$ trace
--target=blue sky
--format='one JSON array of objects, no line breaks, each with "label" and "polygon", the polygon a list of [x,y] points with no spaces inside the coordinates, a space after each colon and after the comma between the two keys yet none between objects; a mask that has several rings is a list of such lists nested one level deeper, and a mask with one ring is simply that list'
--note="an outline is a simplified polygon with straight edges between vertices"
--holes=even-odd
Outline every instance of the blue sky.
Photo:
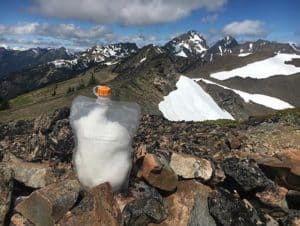
[{"label": "blue sky", "polygon": [[74,49],[83,49],[96,44],[122,42],[135,42],[140,46],[150,43],[163,44],[179,34],[193,29],[203,34],[210,45],[227,34],[231,35],[241,42],[261,38],[281,42],[293,41],[300,45],[300,0],[294,0],[172,0],[59,0],[0,0],[0,46],[8,46],[12,48],[49,47],[58,47],[63,46]]}]

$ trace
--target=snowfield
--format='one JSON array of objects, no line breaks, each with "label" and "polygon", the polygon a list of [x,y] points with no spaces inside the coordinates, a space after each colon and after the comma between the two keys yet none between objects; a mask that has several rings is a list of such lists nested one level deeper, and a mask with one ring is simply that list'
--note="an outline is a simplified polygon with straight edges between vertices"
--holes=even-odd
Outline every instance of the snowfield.
[{"label": "snowfield", "polygon": [[213,84],[221,87],[225,89],[231,90],[237,94],[247,103],[251,102],[265,106],[272,109],[279,110],[290,108],[294,108],[295,107],[290,104],[277,98],[261,94],[252,94],[242,91],[233,89],[216,83],[205,79],[195,79],[195,81],[197,81],[201,80],[206,83],[209,84]]},{"label": "snowfield", "polygon": [[290,64],[285,64],[285,61],[290,61],[293,59],[300,59],[300,55],[292,54],[277,54],[276,56],[263,60],[248,64],[248,65],[228,71],[224,71],[211,74],[210,77],[220,80],[225,80],[234,77],[240,77],[244,78],[249,77],[251,78],[262,79],[277,75],[290,75],[295,74],[300,72],[300,68]]},{"label": "snowfield", "polygon": [[215,102],[210,95],[205,92],[200,85],[191,79],[184,76],[181,76],[179,80],[176,84],[177,89],[169,93],[169,95],[164,97],[163,101],[159,103],[159,109],[163,114],[163,116],[169,120],[174,121],[182,121],[180,120],[189,121],[202,121],[206,120],[227,119],[235,120],[228,112],[220,108]]}]

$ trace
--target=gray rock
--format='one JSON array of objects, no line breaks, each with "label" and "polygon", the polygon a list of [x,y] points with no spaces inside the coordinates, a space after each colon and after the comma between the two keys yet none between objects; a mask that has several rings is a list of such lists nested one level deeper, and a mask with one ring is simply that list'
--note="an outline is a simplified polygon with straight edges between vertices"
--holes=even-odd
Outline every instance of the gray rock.
[{"label": "gray rock", "polygon": [[65,213],[74,205],[78,197],[81,187],[77,180],[69,180],[59,183],[50,185],[34,192],[26,199],[21,202],[15,207],[15,211],[21,214],[32,222],[37,226],[53,226],[58,220],[62,218]]},{"label": "gray rock", "polygon": [[170,164],[170,167],[174,170],[177,175],[182,177],[186,179],[190,179],[195,178],[202,179],[206,181],[210,179],[213,173],[213,169],[210,161],[209,161],[205,159],[201,159],[190,155],[186,155],[182,154],[172,153]]},{"label": "gray rock", "polygon": [[6,155],[5,160],[10,166],[14,172],[14,179],[24,184],[29,187],[34,188],[39,188],[44,187],[49,184],[53,183],[55,180],[54,176],[48,164],[33,163],[25,162],[19,159],[12,155]]},{"label": "gray rock", "polygon": [[147,225],[152,222],[157,224],[166,219],[168,212],[167,207],[166,207],[162,198],[158,191],[154,188],[147,185],[143,182],[139,182],[141,183],[136,183],[131,186],[131,192],[133,197],[134,195],[134,200],[128,203],[125,207],[122,213],[123,215],[125,225],[136,226],[140,226]]},{"label": "gray rock", "polygon": [[221,166],[225,173],[226,177],[227,184],[232,188],[244,192],[248,192],[255,189],[262,189],[269,185],[272,185],[272,181],[267,178],[263,172],[254,161],[245,160],[241,160],[237,158],[229,158],[224,160]]},{"label": "gray rock", "polygon": [[6,215],[10,207],[11,202],[11,198],[13,187],[13,171],[8,167],[4,164],[1,163],[0,166],[0,225],[3,225],[5,220]]},{"label": "gray rock", "polygon": [[209,196],[208,201],[209,212],[214,218],[218,224],[226,226],[245,226],[243,225],[252,226],[263,225],[256,211],[248,202],[244,202],[237,196],[235,196],[226,190],[221,189],[214,192]]}]

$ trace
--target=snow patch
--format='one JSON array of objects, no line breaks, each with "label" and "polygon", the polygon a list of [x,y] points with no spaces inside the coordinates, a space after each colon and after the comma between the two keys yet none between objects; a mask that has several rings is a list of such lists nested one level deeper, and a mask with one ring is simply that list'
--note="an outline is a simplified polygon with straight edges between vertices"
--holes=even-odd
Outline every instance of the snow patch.
[{"label": "snow patch", "polygon": [[179,80],[176,84],[177,89],[169,93],[169,95],[164,97],[163,101],[159,103],[159,109],[163,114],[166,119],[173,121],[182,121],[180,120],[189,121],[202,121],[206,120],[227,119],[234,119],[228,112],[220,108],[215,102],[210,95],[205,92],[200,85],[191,79],[181,75]]},{"label": "snow patch", "polygon": [[185,57],[186,59],[187,56],[183,50],[182,50],[176,54],[174,54],[181,57]]},{"label": "snow patch", "polygon": [[300,67],[297,67],[291,64],[285,64],[286,61],[290,61],[293,59],[300,59],[300,55],[292,54],[277,54],[276,56],[268,58],[267,59],[248,64],[245,66],[228,71],[224,71],[211,74],[210,77],[220,80],[225,80],[234,77],[240,77],[244,78],[249,77],[251,78],[262,79],[277,75],[290,75],[295,74],[300,72]]},{"label": "snow patch", "polygon": [[237,55],[240,57],[245,57],[252,54],[253,53],[241,53]]},{"label": "snow patch", "polygon": [[140,62],[141,63],[145,61],[146,61],[147,58],[145,57],[141,59]]},{"label": "snow patch", "polygon": [[231,90],[240,96],[246,103],[253,102],[267,107],[273,109],[277,110],[281,110],[289,108],[293,108],[295,107],[290,104],[277,98],[261,94],[252,94],[242,91],[230,88],[227,87],[216,83],[209,80],[203,79],[193,79],[197,81],[199,81],[200,80],[208,84],[213,84],[228,90]]}]

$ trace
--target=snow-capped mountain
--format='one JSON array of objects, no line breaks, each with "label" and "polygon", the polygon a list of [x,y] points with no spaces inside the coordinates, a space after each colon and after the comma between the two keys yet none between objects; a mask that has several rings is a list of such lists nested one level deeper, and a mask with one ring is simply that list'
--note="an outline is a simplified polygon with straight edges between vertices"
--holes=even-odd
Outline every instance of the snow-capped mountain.
[{"label": "snow-capped mountain", "polygon": [[201,35],[195,31],[190,31],[188,32],[183,34],[173,39],[164,46],[165,50],[166,49],[177,56],[184,57],[195,57],[203,55],[206,51],[207,51],[208,47],[205,40],[202,35]]},{"label": "snow-capped mountain", "polygon": [[136,52],[138,49],[137,45],[133,43],[118,43],[116,44],[112,44],[99,46],[95,46],[86,50],[87,51],[80,52],[74,55],[72,59],[69,60],[59,59],[49,62],[49,64],[53,65],[57,68],[75,68],[73,67],[87,68],[91,65],[101,63],[107,65],[117,64],[119,59],[127,57]]},{"label": "snow-capped mountain", "polygon": [[52,61],[56,59],[63,59],[67,60],[72,58],[65,48],[60,48],[56,49],[50,48],[33,48],[25,50],[19,50],[7,49],[0,46],[0,78],[8,75],[9,73],[21,70],[27,68],[32,67]]},{"label": "snow-capped mountain", "polygon": [[235,48],[233,52],[236,54],[254,53],[257,52],[271,52],[276,54],[277,53],[300,53],[300,49],[299,51],[296,46],[290,43],[280,43],[272,41],[264,40],[260,39],[254,42],[247,42],[240,44]]},{"label": "snow-capped mountain", "polygon": [[232,53],[234,48],[235,48],[239,45],[237,41],[232,37],[231,36],[227,36],[222,39],[218,41],[212,46],[209,49],[207,54],[210,55],[210,54],[222,56],[227,54],[231,54]]}]

